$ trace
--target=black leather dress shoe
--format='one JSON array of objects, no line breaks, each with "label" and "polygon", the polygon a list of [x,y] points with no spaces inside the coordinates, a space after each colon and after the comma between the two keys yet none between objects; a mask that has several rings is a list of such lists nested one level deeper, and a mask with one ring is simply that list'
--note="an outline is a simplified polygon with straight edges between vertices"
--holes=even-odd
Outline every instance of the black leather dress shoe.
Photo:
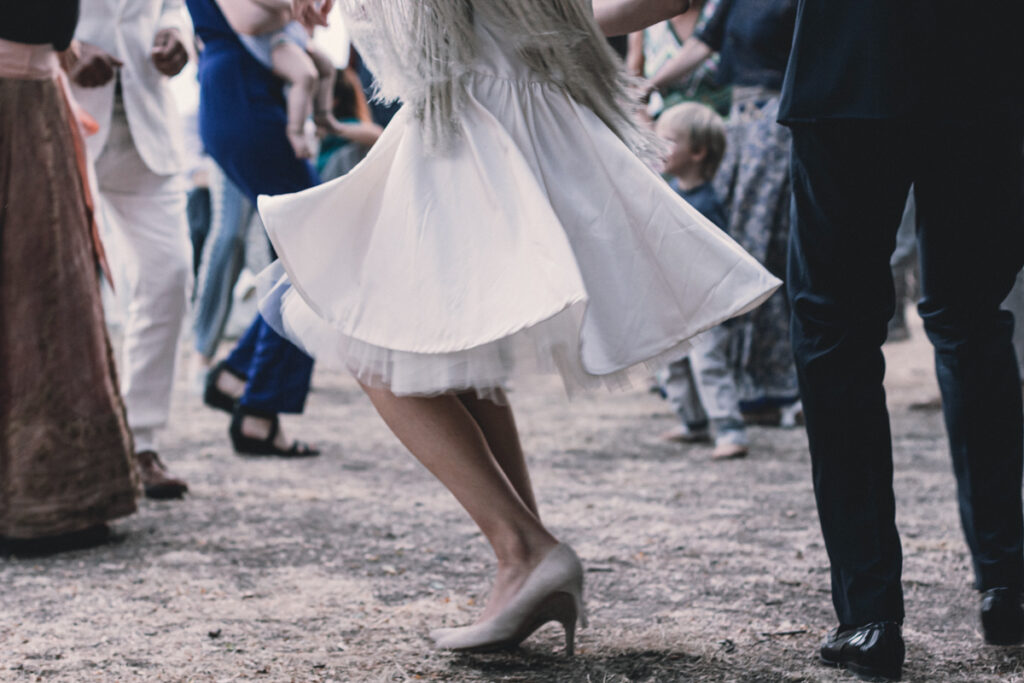
[{"label": "black leather dress shoe", "polygon": [[983,633],[986,642],[993,645],[1015,645],[1024,640],[1024,609],[1021,604],[1021,592],[1009,588],[1001,587],[985,591],[982,596],[980,614]]},{"label": "black leather dress shoe", "polygon": [[905,648],[898,623],[892,622],[874,622],[862,626],[848,627],[841,627],[831,632],[820,648],[820,660],[829,665],[843,667],[865,680],[896,681],[900,679],[905,653]]}]

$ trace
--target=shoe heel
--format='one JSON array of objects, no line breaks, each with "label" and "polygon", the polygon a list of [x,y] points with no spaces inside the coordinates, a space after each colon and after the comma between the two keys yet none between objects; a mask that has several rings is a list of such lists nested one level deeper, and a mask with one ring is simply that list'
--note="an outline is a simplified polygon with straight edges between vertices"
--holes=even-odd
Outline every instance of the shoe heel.
[{"label": "shoe heel", "polygon": [[578,609],[579,599],[577,594],[564,591],[559,591],[551,595],[538,623],[548,620],[556,621],[563,626],[565,638],[565,654],[569,657],[574,656],[575,646],[575,633],[580,614]]},{"label": "shoe heel", "polygon": [[575,634],[577,622],[575,618],[568,622],[562,622],[565,633],[565,656],[571,658],[575,656]]},{"label": "shoe heel", "polygon": [[585,605],[582,598],[582,589],[579,589],[579,591],[573,594],[577,616],[579,624],[582,628],[587,628],[589,625],[589,620]]},{"label": "shoe heel", "polygon": [[580,575],[572,582],[567,591],[572,598],[574,603],[574,607],[579,624],[583,628],[587,628],[589,624],[589,620],[583,598],[583,583],[582,566],[580,566]]}]

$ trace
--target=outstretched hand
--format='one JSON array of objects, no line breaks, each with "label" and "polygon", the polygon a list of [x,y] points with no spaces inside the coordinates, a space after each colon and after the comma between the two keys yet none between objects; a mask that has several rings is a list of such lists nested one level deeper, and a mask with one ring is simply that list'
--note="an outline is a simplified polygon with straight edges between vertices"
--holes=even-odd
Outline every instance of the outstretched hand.
[{"label": "outstretched hand", "polygon": [[311,29],[316,26],[328,26],[327,17],[334,4],[334,0],[292,0],[292,7],[293,17],[307,28]]}]

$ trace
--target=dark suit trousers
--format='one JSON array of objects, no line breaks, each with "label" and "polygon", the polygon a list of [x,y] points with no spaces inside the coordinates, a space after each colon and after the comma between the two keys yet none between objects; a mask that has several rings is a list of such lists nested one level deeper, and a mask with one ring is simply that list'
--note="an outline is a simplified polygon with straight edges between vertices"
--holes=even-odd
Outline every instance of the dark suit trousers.
[{"label": "dark suit trousers", "polygon": [[999,308],[1024,260],[1024,225],[1020,198],[1022,122],[935,123],[844,120],[800,124],[793,127],[793,214],[787,283],[792,305],[792,338],[807,426],[816,500],[832,573],[832,597],[841,624],[856,625],[882,620],[902,621],[901,548],[894,518],[893,467],[889,420],[883,387],[884,361],[881,348],[894,307],[894,291],[889,262],[909,187],[914,183],[923,297],[918,307],[932,345],[958,491],[961,520],[973,560],[977,589],[1024,584],[1022,545],[1022,390],[1012,343],[1013,317]]}]

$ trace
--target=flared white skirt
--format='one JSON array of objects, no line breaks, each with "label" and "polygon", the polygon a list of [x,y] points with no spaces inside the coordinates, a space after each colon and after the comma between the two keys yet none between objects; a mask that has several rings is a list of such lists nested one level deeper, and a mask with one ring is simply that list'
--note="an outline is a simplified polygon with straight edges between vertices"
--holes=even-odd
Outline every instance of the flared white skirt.
[{"label": "flared white skirt", "polygon": [[596,115],[550,84],[481,72],[471,76],[456,147],[442,155],[429,150],[417,120],[400,111],[365,159],[349,174],[297,194],[259,198],[259,209],[279,258],[263,275],[266,286],[260,309],[269,323],[322,363],[345,367],[364,383],[383,386],[402,396],[474,390],[482,394],[507,383],[517,372],[556,371],[568,390],[619,383],[633,366],[681,356],[695,335],[759,305],[782,284],[726,235],[675,194],[661,178],[638,159]]}]

